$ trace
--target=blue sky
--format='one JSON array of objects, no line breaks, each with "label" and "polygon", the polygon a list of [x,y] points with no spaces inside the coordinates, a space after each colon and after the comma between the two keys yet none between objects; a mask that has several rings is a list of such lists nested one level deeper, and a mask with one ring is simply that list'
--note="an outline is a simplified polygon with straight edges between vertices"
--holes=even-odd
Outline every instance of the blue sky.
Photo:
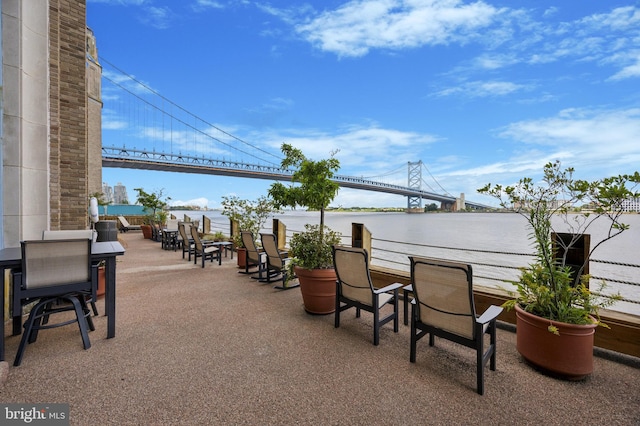
[{"label": "blue sky", "polygon": [[[250,145],[227,139],[227,143],[258,147],[276,163],[282,141],[301,148],[309,158],[325,158],[336,149],[342,175],[372,177],[392,183],[407,185],[407,162],[423,161],[425,184],[485,204],[496,203],[474,191],[488,182],[510,184],[525,176],[538,178],[546,162],[557,160],[576,169],[576,178],[593,179],[640,170],[640,1],[593,0],[567,1],[356,0],[279,1],[221,0],[87,0],[87,23],[97,37],[98,55],[166,98],[201,118],[214,130],[221,129]],[[103,168],[103,180],[111,185],[121,182],[128,187],[131,199],[137,186],[149,191],[163,189],[175,204],[192,203],[218,208],[223,194],[253,199],[267,193],[270,181],[213,176]],[[104,83],[103,144],[108,145],[122,139],[122,134],[147,123],[133,123],[122,110],[111,108],[116,95]],[[341,189],[332,206],[406,206],[406,198],[378,193]],[[209,149],[220,158],[247,160],[224,144]],[[146,130],[149,146],[159,147],[157,133]],[[105,76],[117,77],[104,63]]]}]

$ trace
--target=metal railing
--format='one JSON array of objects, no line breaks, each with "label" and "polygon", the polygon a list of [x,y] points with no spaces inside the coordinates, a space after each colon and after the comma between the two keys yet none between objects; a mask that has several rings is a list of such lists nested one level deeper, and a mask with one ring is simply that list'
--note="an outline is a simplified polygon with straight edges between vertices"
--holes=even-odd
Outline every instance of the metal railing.
[{"label": "metal railing", "polygon": [[[477,285],[489,288],[511,291],[515,289],[512,282],[517,280],[520,274],[520,269],[529,265],[534,259],[534,254],[476,249],[414,243],[384,239],[372,237],[371,265],[408,272],[410,268],[409,256],[429,256],[464,262],[472,265],[474,273],[474,281]],[[640,315],[640,283],[608,276],[591,275],[590,279],[604,281],[609,289],[614,289],[607,294],[600,295],[609,299],[617,290],[623,297],[610,309]],[[640,265],[593,259],[589,262],[620,267],[628,268],[639,272],[633,275],[640,277]],[[211,220],[211,232],[218,231],[229,234],[229,223]],[[351,245],[352,235],[342,234],[342,244]],[[286,229],[287,240],[294,234],[303,230]]]}]

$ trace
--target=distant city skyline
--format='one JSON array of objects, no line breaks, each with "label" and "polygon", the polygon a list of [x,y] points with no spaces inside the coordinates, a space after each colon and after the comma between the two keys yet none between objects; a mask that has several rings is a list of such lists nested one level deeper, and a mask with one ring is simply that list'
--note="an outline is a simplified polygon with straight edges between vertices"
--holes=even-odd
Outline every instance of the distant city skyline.
[{"label": "distant city skyline", "polygon": [[111,204],[131,204],[128,195],[127,191],[126,186],[119,182],[112,187],[107,182],[103,182],[102,187],[103,198],[107,202]]}]

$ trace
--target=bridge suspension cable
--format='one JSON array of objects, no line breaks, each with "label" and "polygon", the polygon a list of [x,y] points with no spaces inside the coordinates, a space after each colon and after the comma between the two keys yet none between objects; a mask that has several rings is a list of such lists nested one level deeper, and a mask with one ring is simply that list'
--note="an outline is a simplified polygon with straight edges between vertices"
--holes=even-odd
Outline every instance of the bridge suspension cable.
[{"label": "bridge suspension cable", "polygon": [[385,173],[373,176],[361,177],[363,179],[375,179],[384,177],[395,174],[401,171],[405,171],[406,166],[407,165],[403,164],[397,168]]},{"label": "bridge suspension cable", "polygon": [[[227,136],[247,146],[253,150],[261,152],[276,159],[280,162],[282,158],[276,155],[250,143],[220,128],[200,117],[192,113],[159,93],[147,85],[121,69],[102,56],[100,61],[107,64],[114,69],[152,94],[197,120]],[[167,112],[163,109],[145,99],[109,77],[103,73],[102,77],[114,85],[125,91],[145,104],[162,113],[164,121],[164,115],[168,115],[172,119],[192,129],[200,134],[218,142],[236,151],[240,152],[258,160],[266,162],[276,166],[275,162],[261,158],[252,153],[248,152],[221,140],[201,130],[181,119]]]},{"label": "bridge suspension cable", "polygon": [[431,173],[424,163],[423,161],[422,165],[423,167],[432,179],[445,194],[451,197],[453,197],[453,195],[448,192],[438,181]]}]

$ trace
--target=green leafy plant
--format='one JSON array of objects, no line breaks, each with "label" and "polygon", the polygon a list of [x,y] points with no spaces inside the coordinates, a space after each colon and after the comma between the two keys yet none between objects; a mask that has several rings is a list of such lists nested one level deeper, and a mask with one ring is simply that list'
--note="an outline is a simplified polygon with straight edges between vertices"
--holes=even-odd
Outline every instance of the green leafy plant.
[{"label": "green leafy plant", "polygon": [[[606,285],[603,280],[593,292],[588,286],[589,276],[582,273],[593,252],[605,242],[619,235],[630,227],[621,221],[624,212],[623,203],[628,199],[640,197],[640,193],[634,189],[640,184],[640,174],[622,175],[591,181],[573,179],[574,168],[562,169],[560,161],[545,164],[542,184],[537,184],[530,178],[522,178],[515,185],[505,186],[488,184],[477,191],[498,198],[501,207],[514,211],[525,217],[531,230],[530,237],[536,251],[536,261],[527,268],[522,268],[520,279],[514,283],[517,292],[510,292],[514,298],[503,305],[510,310],[517,304],[526,311],[544,318],[572,324],[587,324],[595,320],[601,326],[598,309],[608,307],[621,298],[619,294],[603,296]],[[567,265],[567,253],[596,220],[607,220],[609,224],[607,235],[590,250],[583,264],[575,271]],[[551,218],[561,218],[563,225],[569,229],[572,237],[569,241],[553,241],[551,235],[555,232]],[[579,204],[589,205],[589,209],[576,211],[575,206]],[[556,327],[550,327],[549,331],[557,333]]]},{"label": "green leafy plant", "polygon": [[[332,268],[333,262],[331,251],[331,245],[340,243],[340,234],[331,230],[325,226],[324,217],[325,210],[337,194],[340,185],[331,179],[340,166],[339,162],[334,156],[336,152],[332,152],[330,158],[314,161],[305,157],[302,151],[288,144],[283,144],[281,149],[285,157],[280,164],[283,169],[293,168],[292,179],[292,184],[288,186],[278,182],[271,185],[269,193],[278,207],[288,207],[295,208],[299,206],[320,211],[320,222],[319,226],[305,225],[306,231],[294,235],[290,242],[291,260],[288,265],[291,270],[296,266],[307,269]],[[288,277],[294,277],[293,273],[289,273]]]},{"label": "green leafy plant", "polygon": [[137,192],[137,203],[143,206],[148,215],[145,219],[145,223],[149,224],[155,221],[165,223],[167,218],[167,213],[163,210],[167,207],[168,201],[172,198],[164,196],[164,190],[161,189],[151,193],[146,192],[143,188],[137,188],[133,189]]},{"label": "green leafy plant", "polygon": [[[279,211],[273,200],[265,196],[260,196],[257,200],[253,201],[242,199],[236,196],[222,196],[222,205],[223,209],[222,214],[237,223],[240,231],[248,231],[252,233],[255,239],[260,231],[263,227],[268,217]],[[244,247],[240,233],[232,236],[235,247]]]},{"label": "green leafy plant", "polygon": [[290,241],[290,249],[294,256],[292,263],[302,268],[309,269],[325,269],[333,267],[333,260],[331,246],[340,244],[341,238],[341,234],[326,227],[325,225],[323,230],[320,225],[305,224],[305,232],[294,234]]},{"label": "green leafy plant", "polygon": [[314,161],[305,157],[302,151],[288,144],[282,144],[281,150],[285,156],[281,163],[281,169],[288,169],[293,168],[292,180],[294,184],[287,186],[279,182],[273,183],[269,190],[269,194],[274,200],[278,207],[288,207],[295,208],[299,206],[320,211],[320,226],[324,227],[324,216],[325,210],[337,194],[339,187],[338,183],[332,180],[333,176],[340,166],[339,160],[335,158],[336,151],[332,152],[330,158],[322,160]]}]

